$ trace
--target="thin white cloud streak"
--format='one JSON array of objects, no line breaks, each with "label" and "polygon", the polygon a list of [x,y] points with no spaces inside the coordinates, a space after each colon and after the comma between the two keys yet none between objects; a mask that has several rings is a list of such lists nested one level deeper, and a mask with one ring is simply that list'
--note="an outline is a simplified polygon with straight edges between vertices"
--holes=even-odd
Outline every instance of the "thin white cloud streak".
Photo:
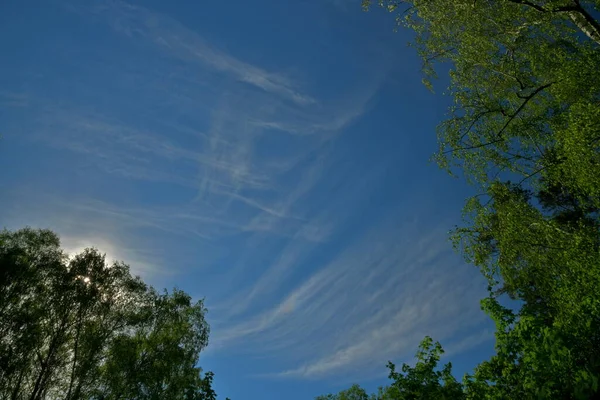
[{"label": "thin white cloud streak", "polygon": [[279,104],[279,108],[284,110],[285,118],[281,118],[281,112],[274,112],[266,116],[256,115],[250,116],[248,120],[252,125],[262,128],[300,135],[313,135],[318,134],[323,135],[324,139],[330,139],[329,133],[334,135],[349,126],[367,112],[371,101],[378,91],[383,81],[389,72],[391,64],[388,60],[378,60],[378,64],[374,65],[370,74],[364,77],[351,88],[349,93],[341,93],[332,106],[311,109],[312,119],[307,120],[305,116],[296,109],[291,108]]},{"label": "thin white cloud streak", "polygon": [[[175,141],[179,136],[179,130],[157,131],[136,128],[126,123],[83,109],[64,107],[43,107],[36,118],[37,124],[31,131],[40,132],[38,138],[54,146],[64,148],[99,160],[97,167],[108,173],[135,180],[171,183],[192,189],[199,188],[196,208],[213,205],[211,215],[223,219],[223,225],[236,226],[243,232],[270,232],[282,230],[285,235],[298,236],[297,227],[303,227],[300,235],[320,242],[330,229],[317,224],[296,213],[297,203],[310,194],[314,185],[321,180],[328,151],[327,146],[322,147],[319,140],[306,142],[295,150],[292,161],[255,155],[258,140],[266,136],[261,131],[243,129],[244,116],[252,111],[247,111],[237,118],[231,116],[224,123],[223,132],[214,129],[196,136],[197,147],[184,146]],[[287,181],[285,174],[295,171],[301,175],[301,181],[291,187],[280,184]],[[241,204],[249,209],[244,214],[232,216],[232,208]],[[184,207],[189,215],[193,214],[194,204]]]},{"label": "thin white cloud streak", "polygon": [[244,348],[263,354],[287,354],[289,364],[297,366],[272,375],[281,377],[324,378],[334,375],[353,375],[359,367],[364,374],[381,369],[387,359],[407,356],[423,336],[428,334],[439,340],[449,339],[454,335],[479,324],[483,317],[478,308],[465,306],[477,299],[482,293],[450,250],[443,231],[437,228],[417,241],[416,221],[404,227],[379,226],[353,244],[329,264],[321,268],[302,284],[286,295],[272,308],[236,324],[219,323],[214,326],[216,348],[224,347],[239,351]]},{"label": "thin white cloud streak", "polygon": [[456,354],[460,354],[462,352],[480,345],[483,343],[494,340],[495,335],[493,331],[489,329],[483,329],[483,330],[470,334],[466,334],[462,337],[450,343],[450,345],[444,346],[444,352],[443,357],[448,358]]},{"label": "thin white cloud streak", "polygon": [[28,106],[29,102],[29,99],[27,95],[23,93],[16,93],[4,91],[0,91],[0,107],[16,107],[20,108]]},{"label": "thin white cloud streak", "polygon": [[[319,203],[318,210],[312,213],[299,224],[290,225],[290,221],[264,214],[259,215],[261,222],[253,221],[250,231],[257,232],[256,237],[249,238],[244,252],[240,254],[241,263],[231,270],[231,276],[247,276],[251,269],[256,269],[257,263],[252,256],[259,251],[272,255],[270,259],[261,261],[259,265],[261,273],[255,276],[250,286],[240,288],[235,296],[231,296],[223,303],[217,303],[212,306],[219,309],[223,318],[229,319],[249,311],[255,313],[266,305],[279,300],[275,297],[282,286],[294,285],[294,274],[310,265],[310,258],[319,253],[331,238],[343,233],[344,221],[351,220],[358,204],[372,191],[386,165],[381,164],[362,171],[362,175],[357,177],[351,172],[345,173],[340,179],[353,179],[348,188],[338,187],[337,195],[327,194],[327,203]],[[308,198],[314,201],[311,196],[313,190],[320,191],[315,186],[322,184],[331,185],[333,176],[328,176],[329,180],[321,180],[322,171],[332,170],[328,156],[324,154],[320,161],[312,163],[305,170],[301,180],[296,185],[281,207],[291,213],[295,211],[294,206],[301,204]],[[262,230],[271,231],[280,231],[285,229],[289,232],[289,238],[282,248],[260,248],[265,237],[259,234]],[[231,282],[228,287],[237,287]]]},{"label": "thin white cloud streak", "polygon": [[[167,134],[141,130],[109,120],[99,115],[80,113],[75,109],[62,110],[51,107],[43,113],[39,120],[40,128],[36,130],[43,133],[37,137],[49,144],[99,159],[98,167],[109,173],[140,180],[171,183],[190,188],[196,188],[198,184],[194,171],[198,165],[203,176],[202,181],[206,191],[205,196],[216,196],[241,203],[260,213],[277,218],[292,218],[276,207],[271,207],[254,198],[239,194],[240,190],[261,190],[268,193],[273,183],[269,181],[277,177],[277,171],[267,167],[250,167],[249,163],[234,156],[222,157],[230,146],[220,151],[213,149],[206,151],[200,146],[198,151],[188,149],[167,139]],[[248,222],[239,222],[235,224],[244,230],[252,230],[256,212],[250,214]],[[268,226],[262,226],[260,230],[268,230]]]},{"label": "thin white cloud streak", "polygon": [[301,105],[313,104],[317,101],[310,96],[300,92],[292,81],[280,74],[269,72],[263,69],[244,62],[212,47],[195,32],[187,28],[175,20],[164,15],[158,14],[142,7],[115,0],[103,2],[95,7],[94,12],[108,15],[111,26],[116,30],[136,39],[142,37],[152,42],[164,51],[185,61],[193,61],[200,62],[218,71],[230,74],[240,81],[290,100]]},{"label": "thin white cloud streak", "polygon": [[38,118],[39,130],[38,138],[53,145],[100,158],[105,162],[102,166],[115,173],[134,178],[163,181],[189,187],[196,187],[197,183],[193,176],[186,176],[179,174],[167,173],[166,170],[175,168],[162,168],[166,164],[158,164],[159,168],[152,167],[157,161],[173,166],[187,165],[191,167],[198,165],[216,171],[218,179],[212,184],[222,189],[228,187],[234,188],[242,185],[246,188],[257,189],[265,187],[268,179],[266,173],[251,173],[237,162],[219,159],[210,154],[202,151],[202,145],[196,150],[191,150],[168,139],[176,130],[160,133],[149,130],[141,130],[130,125],[109,119],[96,113],[90,113],[74,108],[61,109],[54,107],[49,107],[42,110]]}]

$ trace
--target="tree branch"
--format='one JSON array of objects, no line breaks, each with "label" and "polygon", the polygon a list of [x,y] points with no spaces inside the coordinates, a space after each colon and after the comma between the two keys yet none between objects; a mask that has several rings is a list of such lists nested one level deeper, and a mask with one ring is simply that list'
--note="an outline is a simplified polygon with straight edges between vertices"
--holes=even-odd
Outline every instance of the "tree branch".
[{"label": "tree branch", "polygon": [[498,137],[501,137],[503,133],[509,125],[517,116],[524,108],[530,100],[543,90],[555,83],[550,81],[550,83],[543,85],[539,87],[530,94],[526,96],[524,96],[517,94],[518,97],[524,99],[523,103],[519,106],[517,110],[511,115],[508,120],[500,130],[497,134]]},{"label": "tree branch", "polygon": [[527,6],[536,10],[540,12],[549,12],[545,8],[539,5],[526,0],[507,0],[510,2]]},{"label": "tree branch", "polygon": [[476,145],[447,150],[442,153],[443,154],[453,153],[458,151],[462,151],[471,150],[483,147],[494,144],[500,142],[504,140],[502,137],[500,137],[496,139],[485,143],[483,143]]},{"label": "tree branch", "polygon": [[595,42],[600,46],[600,23],[593,18],[585,9],[578,4],[573,10],[565,10],[568,14],[570,18],[577,27],[589,38]]},{"label": "tree branch", "polygon": [[569,17],[578,28],[589,38],[600,45],[600,24],[586,9],[582,7],[579,0],[573,0],[573,5],[561,6],[552,9],[548,9],[543,6],[541,6],[528,0],[508,0],[509,2],[526,6],[534,9],[539,12],[546,13],[567,13]]}]

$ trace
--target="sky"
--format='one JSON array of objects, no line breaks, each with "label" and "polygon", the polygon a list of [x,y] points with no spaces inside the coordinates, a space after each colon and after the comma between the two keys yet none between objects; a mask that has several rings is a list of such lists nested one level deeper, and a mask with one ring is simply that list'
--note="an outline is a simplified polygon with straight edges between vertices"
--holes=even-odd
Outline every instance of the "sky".
[{"label": "sky", "polygon": [[72,253],[93,245],[113,260],[122,260],[154,287],[180,288],[206,303],[211,331],[209,347],[200,355],[200,366],[215,373],[215,387],[221,398],[237,400],[308,399],[358,382],[370,390],[386,382],[386,361],[410,362],[421,339],[427,334],[442,343],[459,376],[490,355],[493,347],[492,326],[478,306],[486,286],[475,267],[466,265],[448,242],[448,231],[461,222],[461,207],[472,190],[428,160],[437,149],[435,127],[443,118],[451,99],[443,97],[444,75],[434,95],[421,84],[420,63],[405,31],[394,32],[394,16],[377,9],[364,13],[356,0],[163,1],[2,0],[0,12],[0,225],[12,230],[29,225],[59,232],[64,249]]}]

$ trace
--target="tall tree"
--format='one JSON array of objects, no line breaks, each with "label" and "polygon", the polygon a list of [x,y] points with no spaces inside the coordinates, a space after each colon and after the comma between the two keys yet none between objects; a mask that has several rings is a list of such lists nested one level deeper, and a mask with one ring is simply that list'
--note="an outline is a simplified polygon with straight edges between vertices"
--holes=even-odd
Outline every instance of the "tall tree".
[{"label": "tall tree", "polygon": [[[439,127],[439,151],[435,158],[443,168],[464,174],[481,192],[468,200],[465,209],[465,225],[456,229],[453,235],[454,244],[489,280],[490,296],[482,301],[482,307],[496,323],[496,355],[478,366],[473,375],[466,376],[461,391],[470,399],[541,398],[587,399],[600,397],[600,219],[600,31],[597,18],[600,8],[598,0],[383,0],[378,3],[397,14],[398,23],[415,33],[414,45],[422,58],[426,84],[430,86],[441,64],[446,63],[450,74],[450,86],[447,92],[455,100],[448,117]],[[498,300],[503,294],[517,301],[512,310],[502,306]],[[415,384],[419,391],[425,390],[431,385],[425,381]],[[444,398],[445,394],[436,393],[427,398]]]},{"label": "tall tree", "polygon": [[88,249],[70,258],[61,250],[58,236],[47,230],[25,229],[13,232],[7,231],[0,232],[0,399],[35,400],[62,398],[68,400],[91,399],[174,399],[215,400],[217,396],[212,389],[213,373],[203,374],[197,365],[199,353],[208,343],[209,328],[204,317],[206,311],[202,301],[193,302],[189,295],[179,290],[158,292],[130,274],[128,265],[118,262],[108,265],[104,256],[95,249]]},{"label": "tall tree", "polygon": [[599,1],[561,0],[406,0],[379,2],[392,11],[399,11],[398,22],[416,33],[414,45],[423,58],[426,77],[435,77],[435,67],[446,61],[450,69],[450,86],[447,93],[455,100],[449,116],[439,127],[440,150],[436,158],[445,168],[457,167],[481,189],[481,194],[468,201],[465,211],[466,226],[455,231],[454,240],[469,260],[479,267],[499,293],[505,293],[547,313],[546,320],[566,325],[580,323],[582,313],[589,317],[588,322],[596,321],[599,297],[595,291],[600,279],[599,245],[600,170],[600,45],[595,17],[600,10]]}]

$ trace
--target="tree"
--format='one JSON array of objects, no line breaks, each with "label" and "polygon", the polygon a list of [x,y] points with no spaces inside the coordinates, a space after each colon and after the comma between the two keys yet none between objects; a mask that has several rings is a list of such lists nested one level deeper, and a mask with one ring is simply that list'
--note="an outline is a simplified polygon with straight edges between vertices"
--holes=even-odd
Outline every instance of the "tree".
[{"label": "tree", "polygon": [[24,230],[11,234],[4,232],[0,235],[0,262],[1,266],[0,291],[0,373],[0,388],[3,398],[19,399],[25,397],[24,392],[30,392],[33,399],[39,393],[43,378],[47,373],[53,360],[54,348],[52,344],[57,342],[59,338],[53,337],[54,341],[47,339],[54,334],[54,325],[48,323],[48,317],[56,310],[55,295],[47,283],[56,284],[60,282],[61,271],[66,259],[59,249],[58,237],[51,232]]},{"label": "tree", "polygon": [[407,0],[403,1],[379,1],[393,11],[400,11],[398,22],[416,32],[415,45],[423,60],[426,77],[435,77],[435,66],[445,62],[449,64],[451,81],[448,93],[455,100],[448,117],[439,127],[440,150],[436,157],[441,166],[450,169],[457,166],[482,192],[466,203],[466,227],[455,230],[454,239],[469,260],[480,267],[491,283],[514,298],[527,301],[526,295],[532,290],[553,297],[546,302],[564,314],[569,307],[567,303],[591,294],[590,285],[595,284],[600,274],[598,260],[600,193],[600,74],[600,43],[592,32],[599,26],[593,15],[600,10],[599,1],[559,0],[476,0]]},{"label": "tree", "polygon": [[[494,295],[482,301],[483,307],[496,323],[496,355],[479,365],[472,376],[467,375],[464,380],[467,396],[471,399],[487,398],[492,399],[514,398],[519,396],[523,398],[560,399],[587,399],[598,398],[598,358],[592,353],[597,352],[588,342],[587,349],[579,347],[582,343],[582,333],[577,327],[573,329],[551,323],[526,310],[516,313],[500,305]],[[591,341],[597,340],[597,325],[592,333]]]},{"label": "tree", "polygon": [[[534,315],[529,315],[522,311],[517,314],[500,304],[492,293],[482,303],[482,307],[496,323],[496,354],[490,359],[479,364],[472,375],[466,374],[461,384],[453,377],[451,364],[447,363],[440,369],[438,365],[443,350],[440,344],[427,337],[422,341],[417,354],[417,361],[414,367],[404,363],[399,373],[392,362],[388,362],[390,385],[379,388],[378,392],[369,395],[357,385],[335,395],[320,396],[315,400],[399,400],[440,399],[451,400],[510,399],[514,398],[535,399],[598,399],[598,358],[573,345],[578,339],[580,332],[548,326],[544,321]],[[597,328],[592,334],[598,337]]]},{"label": "tree", "polygon": [[[422,58],[426,84],[430,86],[440,64],[446,63],[450,70],[449,94],[455,100],[448,117],[439,127],[439,152],[434,159],[451,172],[461,171],[481,192],[465,205],[465,225],[454,230],[452,237],[456,246],[488,278],[490,295],[482,301],[482,307],[496,323],[496,355],[481,364],[463,380],[461,392],[469,399],[544,398],[586,399],[600,397],[600,182],[600,27],[596,18],[600,9],[600,2],[588,0],[394,0],[378,2],[398,15],[398,23],[415,33],[414,45]],[[444,380],[427,369],[431,380],[411,380],[402,375],[392,378],[404,388],[411,382],[418,394],[436,387]],[[511,310],[501,305],[497,298],[504,295],[519,302]],[[429,392],[427,398],[444,398],[444,392]]]},{"label": "tree", "polygon": [[48,398],[81,399],[175,399],[214,400],[216,395],[212,388],[213,374],[197,367],[199,353],[208,343],[209,328],[204,318],[206,310],[202,301],[193,302],[189,295],[179,290],[158,292],[130,274],[128,265],[118,262],[108,265],[103,255],[93,248],[69,258],[61,249],[58,236],[50,231],[27,229],[13,232],[0,232],[0,399],[22,400],[40,400]]},{"label": "tree", "polygon": [[464,398],[461,384],[457,382],[452,373],[452,367],[451,363],[446,363],[441,370],[437,370],[438,363],[443,352],[442,345],[438,342],[434,343],[430,337],[426,337],[420,344],[415,367],[411,367],[407,364],[403,364],[402,369],[402,373],[396,372],[394,364],[389,361],[388,366],[390,371],[389,378],[393,380],[392,386],[390,391],[394,398],[406,400],[429,399],[433,398],[438,399],[456,400]]},{"label": "tree", "polygon": [[149,399],[183,399],[191,391],[195,396],[200,387],[199,370],[195,368],[200,350],[206,346],[208,337],[208,329],[204,320],[204,309],[201,302],[192,305],[190,297],[181,291],[176,290],[171,294],[159,294],[153,291],[147,293],[146,303],[139,316],[139,321],[134,332],[123,332],[114,338],[107,351],[107,359],[101,370],[102,380],[100,386],[103,398],[108,399],[130,398]]},{"label": "tree", "polygon": [[[439,127],[440,149],[436,158],[444,168],[460,167],[468,178],[485,187],[501,174],[509,172],[526,180],[545,171],[552,175],[566,168],[571,179],[564,184],[571,189],[578,187],[597,195],[598,175],[588,172],[581,176],[575,173],[598,163],[598,95],[600,87],[600,76],[597,71],[600,60],[600,42],[588,39],[570,16],[577,14],[591,26],[599,26],[593,15],[600,7],[598,1],[560,0],[533,1],[517,0],[404,0],[406,1],[379,1],[392,11],[397,12],[399,24],[412,30],[416,35],[413,43],[423,60],[423,67],[427,81],[436,76],[436,66],[445,63],[450,67],[451,82],[447,92],[455,100],[448,117]],[[596,190],[589,186],[590,180],[596,183]],[[550,150],[558,157],[548,157]],[[582,179],[589,183],[577,184]],[[577,154],[586,155],[581,160]]]},{"label": "tree", "polygon": [[365,390],[358,385],[354,384],[348,389],[344,390],[337,394],[331,394],[319,396],[314,400],[373,400],[376,398],[373,396],[369,396]]},{"label": "tree", "polygon": [[317,397],[316,400],[421,400],[432,399],[461,400],[466,399],[462,384],[456,381],[452,373],[452,367],[450,363],[446,364],[439,370],[438,365],[443,349],[439,342],[434,343],[430,337],[426,337],[420,344],[416,357],[417,361],[414,367],[404,363],[398,372],[393,362],[388,362],[389,378],[392,382],[389,386],[379,388],[377,393],[369,395],[360,386],[356,385],[335,395],[331,394]]}]

